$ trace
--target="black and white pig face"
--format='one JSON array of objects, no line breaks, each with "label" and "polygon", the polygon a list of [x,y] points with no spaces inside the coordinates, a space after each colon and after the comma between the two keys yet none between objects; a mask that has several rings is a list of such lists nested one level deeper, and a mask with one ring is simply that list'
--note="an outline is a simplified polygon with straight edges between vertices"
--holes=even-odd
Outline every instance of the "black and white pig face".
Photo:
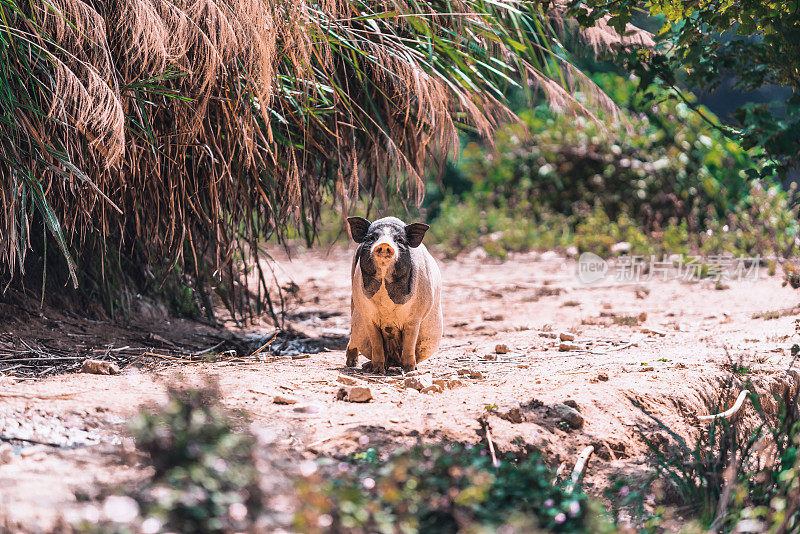
[{"label": "black and white pig face", "polygon": [[363,269],[371,264],[381,275],[385,275],[386,269],[395,265],[403,270],[410,268],[411,258],[410,248],[419,247],[429,226],[421,223],[406,224],[398,218],[388,217],[372,222],[360,217],[348,217],[352,238],[361,245],[357,253]]}]

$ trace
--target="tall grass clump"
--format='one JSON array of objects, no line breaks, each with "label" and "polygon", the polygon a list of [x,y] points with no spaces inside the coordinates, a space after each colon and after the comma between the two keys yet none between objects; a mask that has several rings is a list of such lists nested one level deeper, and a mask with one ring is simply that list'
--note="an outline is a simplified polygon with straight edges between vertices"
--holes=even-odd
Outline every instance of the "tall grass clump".
[{"label": "tall grass clump", "polygon": [[[45,289],[69,283],[92,296],[101,296],[112,310],[125,290],[155,293],[177,271],[179,289],[189,287],[199,307],[211,311],[215,294],[234,315],[272,309],[271,280],[259,243],[292,227],[311,240],[325,198],[340,202],[344,212],[359,193],[395,194],[418,202],[423,192],[425,170],[451,153],[463,128],[485,136],[514,116],[504,104],[504,89],[517,84],[538,86],[559,109],[591,113],[591,105],[616,112],[616,106],[587,78],[555,52],[564,14],[544,4],[513,1],[412,2],[211,0],[0,0],[0,269],[15,280],[35,278]],[[648,43],[648,37],[605,35],[605,44]],[[572,95],[576,89],[593,96],[592,102],[578,102]],[[597,35],[584,35],[593,44]]]},{"label": "tall grass clump", "polygon": [[780,533],[797,532],[800,527],[800,416],[798,372],[792,371],[773,382],[765,389],[754,384],[750,379],[742,380],[735,375],[746,367],[736,366],[717,394],[705,397],[709,411],[719,412],[732,403],[735,395],[742,389],[748,389],[747,406],[729,419],[722,418],[703,423],[694,442],[686,441],[657,421],[670,437],[659,440],[644,437],[651,448],[658,494],[669,504],[695,520],[697,526],[712,532],[759,532]]}]

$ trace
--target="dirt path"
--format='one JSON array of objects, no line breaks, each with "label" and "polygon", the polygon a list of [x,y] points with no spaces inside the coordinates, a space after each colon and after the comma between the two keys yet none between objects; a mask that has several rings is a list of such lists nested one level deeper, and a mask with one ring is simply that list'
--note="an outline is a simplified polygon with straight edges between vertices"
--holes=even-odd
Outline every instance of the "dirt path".
[{"label": "dirt path", "polygon": [[[0,466],[0,505],[12,523],[47,526],[63,515],[69,519],[98,513],[78,497],[91,497],[105,484],[123,484],[146,476],[146,470],[121,461],[123,422],[144,403],[163,400],[167,381],[200,382],[210,375],[218,377],[227,405],[247,412],[255,428],[273,434],[278,443],[308,456],[345,454],[372,446],[383,452],[403,443],[446,438],[474,442],[481,440],[479,419],[485,415],[500,449],[519,447],[518,437],[545,450],[553,464],[571,467],[578,449],[592,443],[598,452],[590,463],[587,478],[588,488],[603,488],[612,473],[640,474],[646,471],[644,436],[659,430],[643,409],[680,433],[689,435],[697,425],[693,415],[708,410],[700,397],[726,370],[729,361],[743,365],[738,371],[769,387],[789,364],[798,292],[781,286],[781,276],[768,277],[763,267],[759,281],[728,282],[728,289],[716,289],[713,282],[687,283],[672,281],[623,286],[581,284],[576,277],[576,263],[551,254],[523,254],[501,264],[469,258],[443,264],[446,334],[438,354],[420,366],[419,373],[461,383],[440,393],[422,393],[402,387],[402,377],[378,377],[345,368],[343,348],[349,326],[349,252],[334,249],[326,256],[319,252],[297,253],[289,262],[278,253],[280,283],[294,282],[300,289],[290,307],[290,324],[327,348],[323,352],[268,357],[266,362],[228,362],[129,368],[120,376],[67,374],[34,381],[0,380],[0,435],[46,436],[38,441],[72,443],[69,449],[25,443],[9,464]],[[342,374],[370,387],[374,399],[365,405],[336,400]],[[576,402],[585,421],[581,429],[570,428],[552,416],[546,407],[570,399]],[[529,405],[523,422],[512,422],[496,415],[519,405]],[[558,333],[572,332],[577,350],[560,351]],[[297,398],[295,405],[274,404],[273,397],[278,394]],[[753,314],[780,310],[776,319],[754,319]],[[246,331],[256,340],[270,333],[266,327]],[[496,345],[507,345],[508,353],[495,354]],[[473,376],[457,374],[466,368]]]}]

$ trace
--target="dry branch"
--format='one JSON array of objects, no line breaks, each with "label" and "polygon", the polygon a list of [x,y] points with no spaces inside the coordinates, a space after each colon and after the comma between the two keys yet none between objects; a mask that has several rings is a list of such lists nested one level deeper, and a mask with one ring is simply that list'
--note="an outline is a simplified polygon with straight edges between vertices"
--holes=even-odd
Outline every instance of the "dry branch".
[{"label": "dry branch", "polygon": [[727,419],[735,415],[742,407],[746,399],[749,392],[748,390],[742,390],[738,396],[733,406],[729,409],[721,413],[701,416],[697,416],[699,420],[706,420]]},{"label": "dry branch", "polygon": [[579,454],[572,472],[568,491],[572,491],[577,485],[583,477],[590,457],[594,451],[594,446],[586,446]]}]

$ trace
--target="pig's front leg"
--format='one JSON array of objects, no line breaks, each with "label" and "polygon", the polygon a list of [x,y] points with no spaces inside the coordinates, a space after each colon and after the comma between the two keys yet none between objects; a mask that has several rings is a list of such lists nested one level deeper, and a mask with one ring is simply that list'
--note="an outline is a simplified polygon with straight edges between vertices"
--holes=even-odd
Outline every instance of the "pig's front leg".
[{"label": "pig's front leg", "polygon": [[355,367],[357,363],[358,355],[359,348],[348,344],[346,352],[346,365],[349,367]]},{"label": "pig's front leg", "polygon": [[416,369],[416,356],[415,352],[420,328],[420,322],[413,322],[405,325],[402,334],[402,342],[401,365],[404,371],[408,372]]},{"label": "pig's front leg", "polygon": [[384,344],[380,328],[376,325],[372,324],[369,328],[369,336],[371,347],[371,372],[384,375],[386,366]]}]

